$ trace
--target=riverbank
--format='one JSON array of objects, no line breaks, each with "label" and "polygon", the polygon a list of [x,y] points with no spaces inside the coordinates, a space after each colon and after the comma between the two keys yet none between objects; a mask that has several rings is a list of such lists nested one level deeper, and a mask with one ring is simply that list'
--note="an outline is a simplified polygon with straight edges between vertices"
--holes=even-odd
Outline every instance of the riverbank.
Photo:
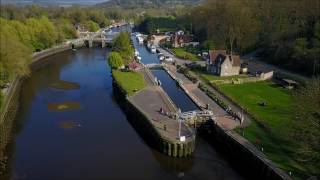
[{"label": "riverbank", "polygon": [[[10,84],[10,85],[4,94],[3,103],[1,107],[0,122],[1,123],[8,117],[13,118],[16,111],[16,109],[12,108],[18,106],[19,105],[13,105],[19,102],[14,102],[13,98],[14,99],[20,99],[15,97],[19,95],[19,90],[23,82],[26,77],[16,77]],[[42,65],[46,63],[47,62],[41,61],[41,60],[47,57],[64,51],[71,50],[71,45],[66,44],[62,44],[49,49],[44,50],[40,52],[37,52],[32,55],[32,60],[29,66],[31,70],[32,71],[38,69]],[[78,43],[77,47],[81,47],[83,45],[79,44]]]}]

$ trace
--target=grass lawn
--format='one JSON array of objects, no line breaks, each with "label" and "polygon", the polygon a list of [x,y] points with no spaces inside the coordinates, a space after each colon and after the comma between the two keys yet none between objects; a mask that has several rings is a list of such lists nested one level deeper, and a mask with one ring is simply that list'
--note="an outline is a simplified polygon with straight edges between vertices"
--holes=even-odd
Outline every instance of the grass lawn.
[{"label": "grass lawn", "polygon": [[198,61],[201,59],[196,55],[186,51],[184,48],[174,48],[170,50],[172,50],[172,51],[175,55],[176,56],[183,59],[194,61]]},{"label": "grass lawn", "polygon": [[126,92],[129,96],[133,95],[136,91],[138,91],[142,89],[146,86],[145,81],[143,75],[137,72],[130,71],[126,71],[114,70],[112,72],[113,76],[118,84],[118,85],[122,87],[122,89],[126,91]]},{"label": "grass lawn", "polygon": [[[296,148],[294,139],[290,138],[291,122],[294,117],[294,107],[293,109],[294,99],[289,90],[286,90],[271,82],[265,81],[264,82],[250,83],[235,85],[228,84],[223,85],[219,85],[220,89],[241,106],[247,109],[252,114],[260,119],[260,121],[267,125],[268,129],[262,128],[258,123],[254,122],[248,127],[244,129],[244,136],[259,148],[263,147],[263,152],[274,162],[281,168],[287,172],[291,171],[296,178],[305,178],[304,174],[310,174],[309,170],[317,167],[308,167],[308,165],[300,164],[293,159],[293,154]],[[266,102],[267,106],[259,106],[260,102]],[[236,130],[241,134],[243,133],[241,129]]]},{"label": "grass lawn", "polygon": [[1,110],[4,98],[3,94],[0,90],[0,110]]},{"label": "grass lawn", "polygon": [[244,78],[248,78],[248,75],[243,74],[231,76],[225,76],[223,77],[211,74],[206,72],[207,71],[203,69],[199,70],[201,69],[196,69],[191,71],[193,71],[193,72],[197,74],[202,78],[207,81],[213,83],[218,82],[224,80],[239,79]]}]

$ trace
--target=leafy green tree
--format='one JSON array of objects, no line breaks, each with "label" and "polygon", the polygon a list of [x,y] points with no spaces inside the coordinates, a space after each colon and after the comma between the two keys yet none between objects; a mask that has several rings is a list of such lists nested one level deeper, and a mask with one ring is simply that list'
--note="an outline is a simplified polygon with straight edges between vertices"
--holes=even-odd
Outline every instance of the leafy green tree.
[{"label": "leafy green tree", "polygon": [[0,20],[1,27],[0,30],[0,84],[1,86],[5,83],[17,76],[20,75],[26,75],[30,72],[29,71],[28,65],[31,59],[31,51],[29,48],[19,41],[19,37],[13,32],[15,32],[13,27],[8,23],[7,23],[1,19]]},{"label": "leafy green tree", "polygon": [[98,26],[100,25],[95,22],[91,20],[89,20],[87,21],[84,23],[83,22],[84,27],[88,29],[90,32],[94,32],[98,31],[100,27]]},{"label": "leafy green tree", "polygon": [[212,40],[207,40],[203,42],[202,45],[203,49],[208,50],[214,49],[216,46]]},{"label": "leafy green tree", "polygon": [[76,38],[76,32],[75,28],[69,20],[62,18],[58,19],[53,21],[55,26],[57,30],[57,41],[60,42],[61,42],[66,39],[71,39]]},{"label": "leafy green tree", "polygon": [[114,40],[112,46],[112,50],[118,52],[126,62],[126,64],[130,61],[133,56],[134,52],[133,48],[130,42],[130,37],[129,33],[123,32],[121,32]]},{"label": "leafy green tree", "polygon": [[58,37],[57,32],[52,22],[51,23],[47,17],[42,17],[39,19],[35,19],[33,18],[27,19],[26,24],[28,26],[29,32],[31,35],[31,43],[35,50],[40,50],[51,47],[51,46],[57,42]]},{"label": "leafy green tree", "polygon": [[32,50],[33,48],[31,44],[31,35],[29,30],[27,26],[21,22],[14,20],[13,20],[9,22],[12,27],[13,27],[15,31],[14,34],[16,34],[21,42],[25,45],[31,48]]},{"label": "leafy green tree", "polygon": [[114,69],[118,69],[122,66],[124,65],[123,59],[122,59],[121,55],[117,52],[111,52],[108,57],[108,62],[111,68]]}]

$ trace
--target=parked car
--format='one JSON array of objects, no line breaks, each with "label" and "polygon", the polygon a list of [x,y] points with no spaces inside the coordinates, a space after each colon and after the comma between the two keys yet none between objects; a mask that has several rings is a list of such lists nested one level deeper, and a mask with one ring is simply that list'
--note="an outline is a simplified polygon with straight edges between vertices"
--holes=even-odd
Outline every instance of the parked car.
[{"label": "parked car", "polygon": [[160,61],[162,61],[166,58],[165,57],[164,55],[160,55],[158,56]]},{"label": "parked car", "polygon": [[173,62],[173,58],[169,56],[165,56],[164,61],[171,62]]}]

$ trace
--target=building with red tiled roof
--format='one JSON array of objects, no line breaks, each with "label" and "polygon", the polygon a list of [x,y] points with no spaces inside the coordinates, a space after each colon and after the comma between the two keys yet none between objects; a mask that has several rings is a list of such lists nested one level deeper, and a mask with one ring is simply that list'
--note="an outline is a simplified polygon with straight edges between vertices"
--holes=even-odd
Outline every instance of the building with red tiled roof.
[{"label": "building with red tiled roof", "polygon": [[241,63],[240,60],[240,56],[227,54],[226,50],[210,50],[209,53],[210,58],[208,59],[207,64],[207,71],[210,73],[220,76],[231,76],[238,75],[240,72],[240,67]]},{"label": "building with red tiled roof", "polygon": [[177,32],[172,35],[170,40],[172,44],[172,47],[176,48],[183,47],[186,45],[190,44],[188,43],[196,43],[194,42],[193,42],[193,36],[194,35],[189,34],[185,34],[183,31],[179,31]]}]

